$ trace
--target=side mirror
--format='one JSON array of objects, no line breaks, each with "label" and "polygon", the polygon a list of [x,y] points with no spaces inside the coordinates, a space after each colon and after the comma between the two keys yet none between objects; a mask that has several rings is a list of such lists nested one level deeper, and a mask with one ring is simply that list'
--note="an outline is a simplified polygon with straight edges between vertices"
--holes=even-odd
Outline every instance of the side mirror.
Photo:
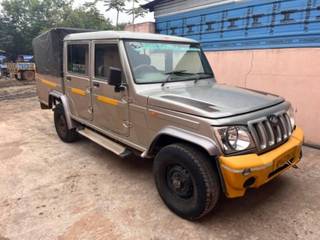
[{"label": "side mirror", "polygon": [[122,85],[122,73],[121,69],[112,67],[110,67],[109,70],[109,75],[108,84],[115,87],[115,92],[119,92],[124,90],[124,87]]}]

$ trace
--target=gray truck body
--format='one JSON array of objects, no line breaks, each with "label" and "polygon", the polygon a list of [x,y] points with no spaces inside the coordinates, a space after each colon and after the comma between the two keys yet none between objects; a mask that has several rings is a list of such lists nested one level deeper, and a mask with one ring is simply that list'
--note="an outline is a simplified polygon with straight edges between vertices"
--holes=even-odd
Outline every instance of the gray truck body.
[{"label": "gray truck body", "polygon": [[[191,39],[162,35],[141,33],[102,31],[71,34],[67,34],[63,41],[63,48],[56,50],[61,52],[61,74],[55,67],[53,75],[50,71],[38,72],[36,76],[37,92],[42,108],[54,108],[59,104],[63,106],[65,119],[69,130],[74,130],[121,156],[125,156],[129,152],[139,153],[143,158],[154,158],[164,146],[179,142],[191,145],[205,152],[214,164],[219,176],[222,190],[229,197],[243,196],[247,188],[260,186],[300,160],[303,137],[302,131],[296,127],[290,110],[291,105],[281,97],[271,94],[248,89],[233,87],[217,83],[206,58],[197,42]],[[36,64],[41,64],[36,55]],[[38,45],[35,39],[34,46]]]}]

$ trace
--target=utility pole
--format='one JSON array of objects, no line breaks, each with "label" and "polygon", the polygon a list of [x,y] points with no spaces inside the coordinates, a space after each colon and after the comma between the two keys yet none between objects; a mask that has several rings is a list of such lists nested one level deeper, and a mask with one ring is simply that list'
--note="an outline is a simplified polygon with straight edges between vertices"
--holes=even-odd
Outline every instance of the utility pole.
[{"label": "utility pole", "polygon": [[135,0],[132,0],[132,24],[134,24],[135,20]]}]

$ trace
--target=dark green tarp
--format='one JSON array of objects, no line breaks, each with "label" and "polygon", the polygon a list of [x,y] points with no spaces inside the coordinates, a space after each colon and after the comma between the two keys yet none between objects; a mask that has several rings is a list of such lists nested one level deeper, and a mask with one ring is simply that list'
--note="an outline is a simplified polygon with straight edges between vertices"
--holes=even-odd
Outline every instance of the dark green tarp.
[{"label": "dark green tarp", "polygon": [[44,33],[33,39],[32,46],[33,46],[34,58],[36,65],[37,73],[55,76],[58,77],[63,77],[63,39],[68,35],[74,33],[89,32],[94,30],[81,29],[71,28],[54,28]]}]

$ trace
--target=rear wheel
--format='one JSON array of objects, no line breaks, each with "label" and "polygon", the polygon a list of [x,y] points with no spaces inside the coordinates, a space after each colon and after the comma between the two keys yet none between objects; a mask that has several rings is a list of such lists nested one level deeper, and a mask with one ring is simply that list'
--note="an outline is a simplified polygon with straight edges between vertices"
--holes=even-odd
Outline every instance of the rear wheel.
[{"label": "rear wheel", "polygon": [[75,142],[79,137],[77,131],[76,133],[76,129],[69,129],[67,123],[65,115],[63,106],[60,104],[59,104],[55,107],[54,112],[54,122],[56,130],[56,131],[58,135],[62,141],[70,143],[71,142]]},{"label": "rear wheel", "polygon": [[220,191],[220,185],[217,175],[209,161],[208,156],[203,152],[189,144],[179,144],[181,143],[167,146],[160,150],[154,161],[153,171],[157,188],[161,197],[169,209],[181,217],[190,220],[196,220],[208,214],[214,207],[219,199]]},{"label": "rear wheel", "polygon": [[24,71],[22,74],[22,78],[23,80],[32,81],[35,79],[35,75],[34,71]]},{"label": "rear wheel", "polygon": [[14,75],[14,76],[16,80],[21,81],[22,79],[21,80],[21,75],[17,74]]}]

